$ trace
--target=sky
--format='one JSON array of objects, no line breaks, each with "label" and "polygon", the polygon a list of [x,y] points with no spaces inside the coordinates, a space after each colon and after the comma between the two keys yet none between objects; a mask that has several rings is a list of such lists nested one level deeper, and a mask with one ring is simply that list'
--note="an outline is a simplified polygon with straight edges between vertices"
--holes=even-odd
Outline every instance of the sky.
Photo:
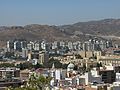
[{"label": "sky", "polygon": [[79,22],[84,22],[94,20],[98,20],[112,18],[119,19],[120,17],[120,0],[0,0],[0,26],[17,25],[22,25],[35,24],[39,24],[58,25],[71,24]]}]

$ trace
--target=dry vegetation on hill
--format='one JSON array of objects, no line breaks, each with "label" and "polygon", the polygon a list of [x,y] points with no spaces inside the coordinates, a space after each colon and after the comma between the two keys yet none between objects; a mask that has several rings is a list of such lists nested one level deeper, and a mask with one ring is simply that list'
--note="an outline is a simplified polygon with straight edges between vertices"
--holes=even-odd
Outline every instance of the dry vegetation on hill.
[{"label": "dry vegetation on hill", "polygon": [[64,40],[73,40],[71,41],[78,40],[83,41],[97,36],[101,37],[102,36],[109,36],[107,35],[116,36],[120,37],[120,19],[104,19],[106,20],[93,21],[85,22],[81,22],[70,25],[56,26],[41,25],[35,24],[23,26],[10,26],[12,27],[2,26],[0,28],[0,46],[3,45],[4,45],[5,41],[9,40],[18,39],[34,40],[38,40],[47,39],[45,40],[50,41],[59,40],[57,41]]}]

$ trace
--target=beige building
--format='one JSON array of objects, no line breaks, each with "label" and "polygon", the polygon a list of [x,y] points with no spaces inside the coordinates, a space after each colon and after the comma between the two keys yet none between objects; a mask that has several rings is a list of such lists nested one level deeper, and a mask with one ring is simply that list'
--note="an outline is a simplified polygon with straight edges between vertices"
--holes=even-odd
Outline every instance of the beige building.
[{"label": "beige building", "polygon": [[97,84],[95,85],[86,86],[85,89],[86,90],[109,90],[107,88],[107,84]]},{"label": "beige building", "polygon": [[48,61],[49,59],[49,55],[44,52],[39,52],[39,58],[38,63],[43,64],[43,63]]},{"label": "beige building", "polygon": [[30,70],[26,69],[25,70],[21,70],[20,72],[20,76],[21,80],[28,80],[30,75],[28,74],[30,74]]},{"label": "beige building", "polygon": [[101,64],[106,65],[110,64],[114,66],[120,66],[120,56],[117,56],[114,55],[110,56],[99,56],[97,59],[97,61],[103,63]]},{"label": "beige building", "polygon": [[97,56],[95,57],[101,56],[102,52],[100,51],[80,51],[80,53],[81,57],[86,58],[94,57]]},{"label": "beige building", "polygon": [[[34,62],[32,61],[35,60],[37,60],[38,63],[43,64],[43,63],[48,61],[49,57],[50,56],[43,51],[32,51],[28,53],[28,61]],[[35,61],[35,62],[36,62],[37,61]]]}]

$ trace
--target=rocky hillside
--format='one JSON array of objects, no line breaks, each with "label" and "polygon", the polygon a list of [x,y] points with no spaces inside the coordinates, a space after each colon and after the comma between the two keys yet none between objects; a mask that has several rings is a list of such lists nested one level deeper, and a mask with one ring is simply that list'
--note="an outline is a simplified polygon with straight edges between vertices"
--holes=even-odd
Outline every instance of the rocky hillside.
[{"label": "rocky hillside", "polygon": [[43,39],[47,40],[49,42],[56,40],[58,41],[65,40],[63,41],[70,40],[74,40],[72,41],[77,40],[79,40],[79,37],[70,36],[59,30],[59,28],[55,26],[42,25],[32,24],[33,25],[19,26],[13,26],[9,27],[5,26],[0,27],[0,47],[4,46],[7,40],[23,39],[28,40],[33,40],[31,41],[36,40],[41,41]]},{"label": "rocky hillside", "polygon": [[19,39],[34,40],[38,40],[45,39],[49,41],[57,40],[68,39],[69,39],[69,36],[65,34],[59,30],[57,30],[57,27],[53,26],[43,25],[39,25],[33,24],[35,25],[28,25],[23,27],[21,26],[4,27],[1,27],[0,30],[0,40],[6,40]]},{"label": "rocky hillside", "polygon": [[41,25],[35,24],[23,26],[9,26],[11,27],[5,26],[1,26],[0,29],[0,45],[4,45],[4,43],[8,40],[19,39],[34,40],[38,40],[47,39],[45,40],[50,41],[59,40],[57,41],[64,40],[70,40],[74,41],[75,40],[79,40],[83,41],[88,39],[91,38],[97,37],[101,38],[105,38],[107,37],[108,39],[113,38],[117,38],[119,41],[120,33],[120,19],[106,19],[102,20],[96,21],[83,22],[79,22],[71,25],[55,26]]},{"label": "rocky hillside", "polygon": [[103,35],[101,36],[105,35],[103,36],[110,35],[120,36],[120,19],[103,19],[105,20],[95,21],[84,22],[80,22],[70,25],[65,25],[60,27],[62,32],[63,31],[66,33],[71,35],[72,34],[84,34],[99,35]]}]

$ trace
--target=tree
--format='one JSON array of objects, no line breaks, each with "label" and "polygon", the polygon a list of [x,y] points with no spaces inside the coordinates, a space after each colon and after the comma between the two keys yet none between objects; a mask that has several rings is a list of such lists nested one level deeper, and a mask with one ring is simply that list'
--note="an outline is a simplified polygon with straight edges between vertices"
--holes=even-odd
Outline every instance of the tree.
[{"label": "tree", "polygon": [[91,64],[89,68],[91,69],[95,66],[92,65]]},{"label": "tree", "polygon": [[87,65],[83,64],[83,70],[86,70],[86,66]]},{"label": "tree", "polygon": [[46,90],[47,87],[50,87],[50,82],[52,78],[50,77],[45,77],[42,75],[39,76],[39,75],[32,74],[30,77],[28,83],[27,81],[27,85],[26,83],[23,87],[15,87],[17,88],[10,87],[5,90]]},{"label": "tree", "polygon": [[34,69],[43,68],[45,67],[41,64],[38,63],[32,67],[36,68]]},{"label": "tree", "polygon": [[14,67],[15,66],[14,63],[1,63],[0,65],[0,69],[2,67]]},{"label": "tree", "polygon": [[100,61],[100,67],[102,67],[102,63]]},{"label": "tree", "polygon": [[86,69],[87,69],[85,64],[83,64],[82,70],[84,75],[85,71],[86,73]]},{"label": "tree", "polygon": [[74,70],[77,70],[78,68],[77,64],[76,66],[75,64]]},{"label": "tree", "polygon": [[33,67],[32,63],[28,62],[24,62],[24,63],[17,64],[16,67],[22,69],[20,70],[29,69],[33,68]]},{"label": "tree", "polygon": [[99,67],[97,68],[102,67],[102,63],[100,62],[101,63],[97,63],[96,67]]},{"label": "tree", "polygon": [[97,59],[97,57],[95,56],[91,57],[88,59]]},{"label": "tree", "polygon": [[31,76],[28,83],[29,83],[29,87],[33,87],[38,89],[39,90],[47,90],[44,88],[49,87],[50,87],[50,80],[53,78],[49,77],[45,77],[41,75],[40,76],[38,75],[33,74],[32,76],[31,74]]},{"label": "tree", "polygon": [[62,69],[67,69],[68,64],[62,64]]},{"label": "tree", "polygon": [[76,59],[83,59],[80,54],[75,54]]},{"label": "tree", "polygon": [[51,58],[48,62],[44,63],[44,66],[47,68],[51,68],[53,63],[54,63],[56,69],[57,68],[62,68],[62,63],[60,63],[60,61],[53,58]]}]

